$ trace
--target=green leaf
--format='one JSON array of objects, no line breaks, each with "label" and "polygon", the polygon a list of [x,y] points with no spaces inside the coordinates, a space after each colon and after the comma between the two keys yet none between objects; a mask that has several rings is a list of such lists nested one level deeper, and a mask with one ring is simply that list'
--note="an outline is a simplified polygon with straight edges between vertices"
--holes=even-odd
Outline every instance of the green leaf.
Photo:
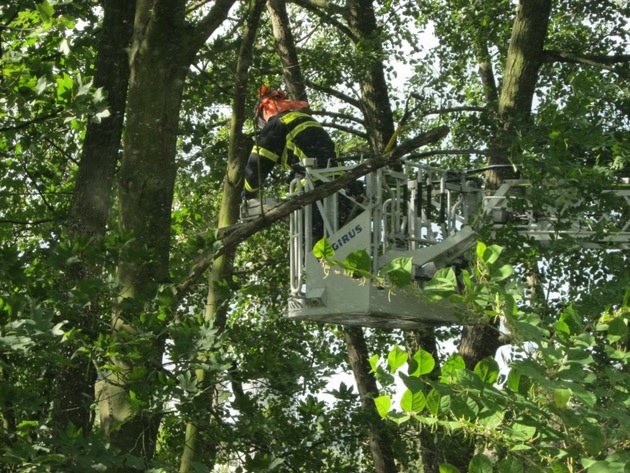
[{"label": "green leaf", "polygon": [[453,268],[449,267],[448,268],[444,268],[437,271],[431,280],[426,283],[425,288],[426,290],[451,292],[456,290],[458,285],[457,276]]},{"label": "green leaf", "polygon": [[519,370],[513,367],[509,372],[507,377],[506,384],[507,387],[514,392],[519,392],[519,387],[521,378],[521,374]]},{"label": "green leaf", "polygon": [[381,269],[380,273],[383,277],[387,277],[391,284],[397,287],[404,287],[410,284],[412,279],[412,257],[405,257],[403,258],[396,258],[389,264]]},{"label": "green leaf", "polygon": [[436,389],[432,389],[429,393],[426,398],[426,404],[429,411],[435,416],[437,416],[440,410],[440,406],[441,394]]},{"label": "green leaf", "polygon": [[58,77],[56,80],[57,86],[57,97],[59,101],[68,100],[72,99],[73,82],[72,78],[65,72],[62,77]]},{"label": "green leaf", "polygon": [[371,357],[368,360],[371,367],[371,373],[375,373],[377,372],[378,364],[380,358],[379,355],[376,354]]},{"label": "green leaf", "polygon": [[419,377],[415,376],[408,376],[403,373],[399,373],[399,375],[406,387],[414,393],[422,390],[424,386],[423,381]]},{"label": "green leaf", "polygon": [[476,255],[478,259],[483,260],[483,257],[487,247],[486,244],[478,240],[476,250]]},{"label": "green leaf", "polygon": [[616,317],[608,325],[608,330],[607,337],[610,343],[615,343],[621,340],[625,340],[628,335],[628,328],[624,319],[620,317]]},{"label": "green leaf", "polygon": [[364,250],[356,250],[349,254],[345,259],[343,265],[348,269],[357,271],[362,276],[368,275],[371,270],[371,259],[368,253]]},{"label": "green leaf", "polygon": [[564,409],[569,401],[571,397],[571,391],[568,389],[554,389],[554,402],[555,406],[559,409]]},{"label": "green leaf", "polygon": [[526,444],[520,443],[516,443],[518,444],[514,444],[510,449],[510,451],[518,451],[531,450],[532,447]]},{"label": "green leaf", "polygon": [[318,259],[322,259],[329,260],[333,258],[335,254],[335,252],[332,246],[325,237],[316,243],[313,249],[314,256]]},{"label": "green leaf", "polygon": [[605,461],[597,461],[589,466],[587,470],[588,473],[627,473],[630,469],[628,467],[628,463]]},{"label": "green leaf", "polygon": [[492,473],[493,469],[492,460],[484,454],[479,453],[473,456],[469,464],[468,473]]},{"label": "green leaf", "polygon": [[482,381],[488,384],[493,384],[497,381],[500,371],[499,366],[496,360],[491,357],[487,357],[478,362],[474,369],[474,373],[475,373],[480,377]]},{"label": "green leaf", "polygon": [[432,354],[420,348],[413,356],[409,367],[411,376],[420,376],[429,374],[433,372],[436,363],[434,358]]},{"label": "green leaf", "polygon": [[441,372],[441,381],[447,383],[451,383],[458,378],[458,371],[465,369],[465,363],[463,358],[458,354],[452,354],[445,362],[442,367]]},{"label": "green leaf", "polygon": [[512,438],[517,441],[528,441],[534,436],[536,432],[536,427],[528,425],[518,422],[516,422],[512,425],[511,430]]},{"label": "green leaf", "polygon": [[424,395],[422,391],[412,392],[411,390],[407,389],[403,394],[400,405],[402,410],[406,412],[410,412],[419,413],[423,410],[426,404],[426,400]]},{"label": "green leaf", "polygon": [[89,93],[92,86],[92,82],[90,80],[88,83],[84,84],[80,75],[79,77],[78,75],[77,80],[79,85],[78,89],[76,93],[76,96],[80,96],[85,95]]},{"label": "green leaf", "polygon": [[498,473],[523,473],[524,469],[523,465],[520,460],[512,456],[508,456],[499,462],[498,467]]},{"label": "green leaf", "polygon": [[439,473],[460,473],[459,469],[453,465],[447,463],[443,463],[439,465]]},{"label": "green leaf", "polygon": [[586,422],[584,422],[580,428],[584,446],[589,455],[595,456],[599,454],[605,445],[605,440],[604,435],[600,426]]},{"label": "green leaf", "polygon": [[475,419],[479,410],[479,407],[474,399],[470,397],[452,397],[451,404],[450,408],[453,415],[458,419],[464,419],[468,421],[471,421]]},{"label": "green leaf", "polygon": [[485,427],[490,430],[496,429],[503,421],[504,416],[504,412],[498,410],[494,410],[484,409],[479,416],[479,422]]},{"label": "green leaf", "polygon": [[574,334],[582,333],[584,329],[583,328],[583,324],[580,317],[575,310],[573,306],[569,306],[562,312],[560,316],[559,321],[564,322],[568,327],[570,331],[569,333]]},{"label": "green leaf", "polygon": [[391,407],[391,397],[383,395],[374,399],[375,406],[381,418],[385,418],[387,417]]},{"label": "green leaf", "polygon": [[397,345],[396,344],[392,350],[389,353],[387,358],[389,370],[390,373],[394,373],[399,368],[407,362],[408,357],[408,353]]},{"label": "green leaf", "polygon": [[400,425],[410,420],[411,416],[405,414],[393,412],[389,413],[388,418],[398,425]]},{"label": "green leaf", "polygon": [[510,265],[505,265],[491,272],[490,279],[496,282],[505,280],[509,277],[514,273],[514,268]]},{"label": "green leaf", "polygon": [[42,21],[46,23],[51,22],[54,12],[53,8],[50,3],[46,0],[44,0],[42,3],[37,5],[36,7]]},{"label": "green leaf", "polygon": [[571,333],[568,324],[561,320],[559,320],[553,324],[554,330],[558,333],[562,333],[568,335]]},{"label": "green leaf", "polygon": [[478,258],[483,261],[487,264],[490,265],[497,261],[502,251],[502,247],[496,245],[486,246],[483,242],[478,242],[476,252]]},{"label": "green leaf", "polygon": [[572,473],[566,465],[561,463],[557,463],[557,464],[552,465],[552,472],[555,473]]}]

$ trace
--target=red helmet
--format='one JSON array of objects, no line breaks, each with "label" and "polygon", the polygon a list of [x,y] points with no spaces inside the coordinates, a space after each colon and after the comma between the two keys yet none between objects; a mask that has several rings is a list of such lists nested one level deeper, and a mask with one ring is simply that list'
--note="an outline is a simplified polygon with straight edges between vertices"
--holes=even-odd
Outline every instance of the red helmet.
[{"label": "red helmet", "polygon": [[265,113],[269,116],[273,116],[285,111],[302,109],[310,107],[307,101],[287,100],[284,91],[280,90],[273,91],[266,86],[262,86],[258,94],[260,98],[256,107],[256,113],[259,125],[264,125],[265,121],[263,117]]}]

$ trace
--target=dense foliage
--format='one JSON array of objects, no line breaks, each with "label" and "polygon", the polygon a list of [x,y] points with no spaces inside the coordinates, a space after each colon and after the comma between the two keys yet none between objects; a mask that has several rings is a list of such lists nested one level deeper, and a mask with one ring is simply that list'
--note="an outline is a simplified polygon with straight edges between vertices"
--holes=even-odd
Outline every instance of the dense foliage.
[{"label": "dense foliage", "polygon": [[[113,175],[107,221],[100,230],[81,231],[88,215],[76,213],[80,171],[92,170],[82,158],[88,128],[110,122],[113,94],[95,85],[97,60],[109,43],[103,15],[120,7],[121,1],[21,0],[0,7],[0,470],[10,472],[85,471],[215,471],[342,472],[375,471],[370,429],[375,424],[355,386],[343,327],[291,321],[284,317],[288,292],[287,223],[281,220],[239,243],[228,278],[193,278],[195,263],[222,250],[218,225],[235,134],[250,146],[257,134],[250,115],[260,85],[286,86],[268,12],[263,10],[245,84],[234,84],[241,44],[256,1],[181,2],[181,11],[161,0],[138,2],[135,33],[162,41],[160,50],[137,42],[130,46],[132,105],[146,98],[148,123],[137,109],[126,109],[126,141],[114,145]],[[296,2],[285,5],[313,111],[351,162],[374,153],[373,125],[367,110],[366,77],[382,64],[394,119],[402,117],[407,99],[415,108],[400,136],[401,141],[440,124],[450,126],[449,138],[417,153],[415,159],[443,168],[475,169],[498,155],[534,183],[527,199],[512,204],[524,212],[543,214],[551,206],[562,211],[558,226],[605,211],[613,218],[603,223],[584,219],[598,235],[619,231],[630,215],[604,192],[630,174],[627,1],[553,1],[531,108],[511,117],[498,105],[509,73],[505,66],[517,8],[514,1],[472,2],[457,0]],[[587,249],[570,237],[539,246],[509,227],[492,234],[482,218],[476,223],[482,239],[470,269],[441,271],[419,296],[463,303],[510,348],[510,359],[486,358],[468,369],[456,349],[462,329],[457,325],[428,333],[441,349],[407,346],[409,333],[365,330],[371,368],[383,391],[374,400],[399,471],[429,471],[423,456],[438,450],[440,472],[469,471],[622,472],[630,465],[629,369],[630,265],[627,245]],[[134,173],[173,170],[174,185],[158,187],[159,205],[152,198],[132,196]],[[362,37],[347,21],[349,11],[373,11],[379,28]],[[396,286],[409,287],[408,261],[397,261],[386,275]],[[264,192],[279,199],[288,199],[283,173],[276,171]],[[226,315],[225,324],[217,324],[206,312],[209,289]],[[186,75],[176,118],[163,105],[177,95],[177,74]],[[172,142],[131,141],[146,130],[177,138]],[[371,277],[359,254],[356,261],[338,262],[357,275]],[[164,103],[137,94],[158,88],[165,77],[173,81],[160,92]],[[243,129],[229,128],[237,119],[239,93],[245,93]],[[168,159],[168,167],[141,153],[153,145]],[[159,235],[137,231],[162,219],[169,216]],[[138,72],[147,52],[156,53],[155,68]],[[183,464],[184,448],[196,437],[193,462]],[[99,399],[105,379],[121,391]],[[154,17],[178,19],[161,31],[167,22],[138,26]],[[196,50],[185,49],[200,39],[190,31],[209,33]],[[493,83],[477,68],[484,63],[493,69]],[[507,147],[501,140],[503,128],[511,128]],[[133,27],[121,21],[118,33]],[[79,385],[74,401],[66,396]],[[319,256],[333,257],[325,247]],[[80,409],[83,421],[72,420]]]}]

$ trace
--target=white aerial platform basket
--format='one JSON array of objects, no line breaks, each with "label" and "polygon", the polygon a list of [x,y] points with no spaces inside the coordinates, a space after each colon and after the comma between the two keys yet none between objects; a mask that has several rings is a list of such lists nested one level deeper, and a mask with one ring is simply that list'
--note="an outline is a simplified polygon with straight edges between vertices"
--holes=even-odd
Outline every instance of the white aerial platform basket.
[{"label": "white aerial platform basket", "polygon": [[[306,256],[304,271],[304,283],[301,291],[294,292],[289,301],[289,318],[347,325],[356,325],[369,327],[413,329],[439,325],[449,325],[463,322],[461,317],[456,314],[463,309],[446,303],[437,303],[424,300],[417,289],[400,289],[392,292],[369,281],[355,279],[334,267],[327,270],[312,254]],[[334,258],[342,261],[354,250],[370,248],[370,212],[365,211],[329,238],[332,243],[347,240],[337,251]],[[393,259],[389,254],[385,259]]]},{"label": "white aerial platform basket", "polygon": [[[300,320],[371,327],[413,329],[462,323],[463,308],[446,302],[440,303],[430,302],[422,297],[420,286],[392,291],[377,285],[375,281],[354,278],[336,267],[327,270],[310,250],[314,244],[311,225],[313,212],[319,212],[323,217],[326,238],[335,251],[334,260],[343,261],[352,251],[365,250],[371,258],[372,274],[398,257],[413,257],[414,273],[421,275],[423,267],[431,262],[443,267],[460,257],[477,241],[471,227],[463,225],[462,210],[468,211],[471,202],[462,190],[463,181],[457,183],[458,193],[447,185],[446,172],[432,169],[429,177],[410,168],[403,172],[394,173],[382,169],[365,177],[365,194],[361,198],[340,192],[314,205],[295,212],[291,217],[291,294],[288,306],[288,317]],[[313,169],[307,164],[307,180],[292,183],[292,192],[308,191],[313,182],[326,182],[345,171],[341,168]],[[445,202],[431,202],[430,208],[442,208],[442,216],[433,223],[427,216],[427,205],[423,211],[417,204],[421,201],[420,190],[426,199],[438,192]],[[337,222],[343,221],[344,199],[352,202],[355,216],[338,228]],[[434,189],[418,184],[418,178],[443,184]],[[470,189],[476,200],[481,201],[478,189]]]}]

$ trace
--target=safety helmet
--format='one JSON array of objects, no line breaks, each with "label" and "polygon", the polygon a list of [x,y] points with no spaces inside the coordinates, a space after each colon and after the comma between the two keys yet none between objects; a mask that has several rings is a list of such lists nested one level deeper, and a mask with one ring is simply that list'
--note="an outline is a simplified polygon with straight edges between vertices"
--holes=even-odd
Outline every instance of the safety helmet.
[{"label": "safety helmet", "polygon": [[256,118],[258,126],[262,128],[266,122],[264,119],[265,111],[268,116],[273,116],[286,111],[307,108],[309,107],[309,102],[297,100],[287,100],[284,91],[280,90],[272,90],[266,86],[262,86],[258,94],[259,100],[256,106]]}]

